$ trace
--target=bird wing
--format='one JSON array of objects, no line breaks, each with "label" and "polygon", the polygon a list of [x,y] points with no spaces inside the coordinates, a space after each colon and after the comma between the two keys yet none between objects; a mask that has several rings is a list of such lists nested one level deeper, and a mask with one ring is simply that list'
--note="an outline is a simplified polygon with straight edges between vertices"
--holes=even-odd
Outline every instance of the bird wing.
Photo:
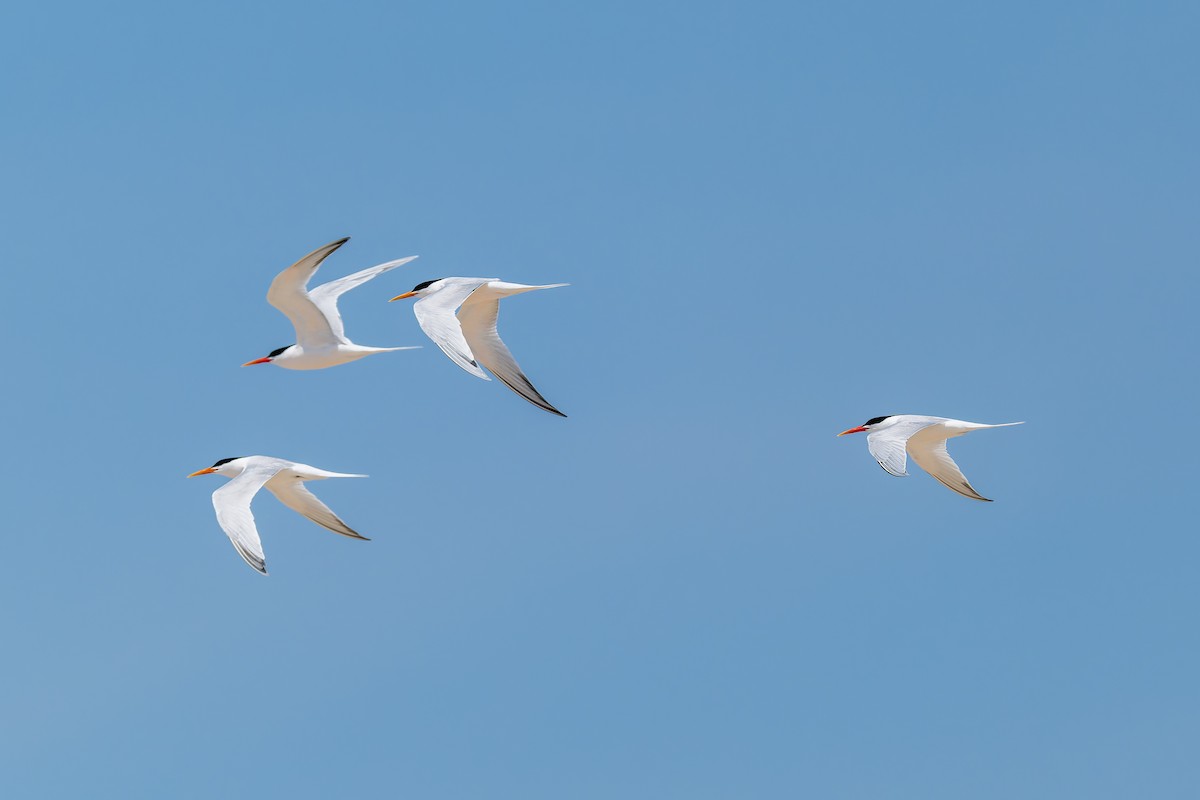
[{"label": "bird wing", "polygon": [[475,355],[465,339],[460,322],[454,312],[478,287],[496,279],[480,278],[447,278],[445,286],[432,294],[417,301],[414,305],[414,312],[422,329],[452,361],[471,374],[485,380],[491,380],[476,363]]},{"label": "bird wing", "polygon": [[260,488],[278,472],[282,465],[250,466],[214,492],[212,499],[218,522],[241,557],[254,569],[265,575],[265,557],[250,505],[253,498]]},{"label": "bird wing", "polygon": [[[267,294],[268,302],[287,316],[292,323],[296,334],[296,343],[305,348],[313,348],[335,344],[345,341],[341,334],[341,324],[340,319],[334,324],[327,313],[314,300],[306,288],[307,284],[325,258],[348,241],[347,237],[318,248],[279,273],[272,282]],[[337,319],[336,304],[332,303],[334,311],[333,317]]]},{"label": "bird wing", "polygon": [[333,336],[343,343],[349,342],[344,333],[343,323],[337,307],[337,299],[344,293],[368,281],[385,272],[414,260],[418,256],[412,256],[371,267],[352,274],[321,285],[309,291],[308,296],[311,301],[322,314],[328,323]]},{"label": "bird wing", "polygon": [[868,433],[867,440],[869,451],[884,470],[897,477],[904,477],[908,475],[906,468],[907,461],[906,444],[911,436],[926,427],[937,424],[935,419],[919,418],[909,421],[904,421],[881,430]]},{"label": "bird wing", "polygon": [[266,488],[284,505],[324,527],[336,533],[353,538],[367,540],[367,537],[362,536],[351,528],[305,487],[300,479],[285,476],[281,474],[266,483]]},{"label": "bird wing", "polygon": [[988,502],[992,502],[978,493],[970,484],[948,453],[946,445],[948,437],[947,432],[939,426],[930,426],[914,434],[908,439],[907,448],[913,459],[919,466],[947,487],[956,492],[969,498]]},{"label": "bird wing", "polygon": [[493,281],[479,287],[466,298],[457,314],[462,332],[477,359],[509,388],[536,406],[560,416],[565,416],[548,402],[531,383],[499,336],[496,328],[500,298],[536,289],[553,288],[567,284],[529,286]]}]

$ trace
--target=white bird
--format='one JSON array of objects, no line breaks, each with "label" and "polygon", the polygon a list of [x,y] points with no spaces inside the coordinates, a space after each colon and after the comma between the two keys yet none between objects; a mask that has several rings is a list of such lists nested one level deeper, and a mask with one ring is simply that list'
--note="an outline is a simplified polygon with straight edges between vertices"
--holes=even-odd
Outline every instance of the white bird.
[{"label": "white bird", "polygon": [[946,440],[976,430],[1024,424],[1020,422],[996,424],[983,424],[933,416],[911,415],[892,415],[872,418],[862,425],[842,432],[838,436],[860,432],[868,432],[867,440],[869,451],[884,470],[897,477],[907,477],[906,464],[908,454],[927,472],[950,489],[969,498],[990,502],[973,488],[947,452]]},{"label": "white bird", "polygon": [[562,287],[570,284],[528,285],[503,282],[496,278],[449,277],[418,283],[412,291],[393,297],[392,301],[413,297],[421,298],[414,304],[414,312],[421,327],[452,361],[469,373],[484,380],[490,380],[479,364],[484,366],[512,390],[536,406],[559,416],[565,416],[548,402],[531,383],[499,336],[496,327],[500,299],[529,291]]},{"label": "white bird", "polygon": [[346,237],[316,249],[278,274],[271,284],[267,296],[268,302],[287,316],[295,328],[296,343],[274,350],[267,356],[246,362],[243,366],[268,363],[293,370],[314,370],[340,365],[377,353],[413,349],[417,347],[376,348],[357,345],[346,337],[337,304],[339,296],[383,273],[412,261],[414,256],[377,265],[308,290],[307,284],[325,258],[348,241]]},{"label": "white bird", "polygon": [[368,477],[366,475],[337,473],[277,458],[257,455],[220,459],[210,467],[191,473],[188,478],[213,472],[233,479],[211,494],[218,522],[244,560],[253,568],[266,575],[265,557],[250,505],[255,494],[264,487],[286,506],[333,532],[355,539],[369,540],[352,529],[302,485],[304,481],[332,478]]}]

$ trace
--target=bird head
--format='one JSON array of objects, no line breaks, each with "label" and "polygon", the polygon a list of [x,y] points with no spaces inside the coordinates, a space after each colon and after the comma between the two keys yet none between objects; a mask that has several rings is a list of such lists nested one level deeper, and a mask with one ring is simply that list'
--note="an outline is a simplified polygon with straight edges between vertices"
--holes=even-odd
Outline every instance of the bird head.
[{"label": "bird head", "polygon": [[296,345],[288,345],[277,349],[268,354],[268,356],[246,362],[242,366],[247,366],[272,362],[286,351]]},{"label": "bird head", "polygon": [[218,460],[210,467],[199,470],[188,475],[188,478],[200,475],[214,473],[229,477],[233,477],[241,473],[243,466],[240,462],[246,457],[233,457]]},{"label": "bird head", "polygon": [[883,416],[870,419],[862,425],[848,429],[838,434],[839,437],[844,435],[862,432],[866,432],[891,425],[887,421],[893,418],[892,416]]},{"label": "bird head", "polygon": [[445,279],[434,279],[417,284],[412,290],[392,298],[389,302],[414,297],[423,297],[436,291],[441,288],[441,282]]}]

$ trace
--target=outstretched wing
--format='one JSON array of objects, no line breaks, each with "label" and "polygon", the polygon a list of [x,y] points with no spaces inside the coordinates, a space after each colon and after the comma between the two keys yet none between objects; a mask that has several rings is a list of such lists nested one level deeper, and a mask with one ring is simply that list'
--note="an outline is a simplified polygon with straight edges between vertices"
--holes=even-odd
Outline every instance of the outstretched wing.
[{"label": "outstretched wing", "polygon": [[287,316],[295,329],[297,344],[305,348],[325,346],[342,342],[340,319],[337,323],[337,334],[326,313],[312,298],[306,288],[308,282],[325,259],[349,239],[346,237],[314,250],[278,274],[273,281],[267,293],[268,302]]},{"label": "outstretched wing", "polygon": [[479,362],[511,389],[534,405],[560,416],[566,417],[548,402],[531,383],[499,336],[496,328],[500,298],[537,289],[554,288],[568,284],[530,286],[493,281],[480,286],[465,299],[457,315],[463,334]]},{"label": "outstretched wing", "polygon": [[248,468],[213,493],[212,500],[218,521],[239,554],[251,567],[265,575],[265,557],[250,506],[252,499],[259,489],[279,471],[280,465]]},{"label": "outstretched wing", "polygon": [[904,477],[908,475],[906,468],[907,460],[906,445],[911,436],[928,426],[936,424],[936,420],[927,418],[918,418],[900,422],[880,430],[868,433],[867,440],[869,451],[884,470],[897,477]]},{"label": "outstretched wing", "polygon": [[291,478],[281,474],[266,483],[266,487],[281,503],[322,526],[336,533],[353,538],[367,540],[367,538],[354,531],[331,510],[310,492],[299,479]]},{"label": "outstretched wing", "polygon": [[477,364],[475,355],[465,339],[460,323],[454,312],[477,288],[495,279],[483,278],[446,278],[444,287],[430,295],[417,301],[413,307],[416,318],[425,333],[452,361],[471,374],[485,380],[491,380]]},{"label": "outstretched wing", "polygon": [[333,336],[343,343],[350,343],[344,333],[344,326],[337,307],[337,301],[340,295],[390,270],[403,265],[417,258],[416,255],[371,267],[352,274],[321,285],[308,292],[308,296],[327,321]]},{"label": "outstretched wing", "polygon": [[947,439],[946,432],[938,425],[917,432],[908,439],[907,448],[913,459],[919,466],[951,490],[972,499],[988,502],[992,501],[980,495],[970,484],[957,465],[949,455],[946,445]]}]

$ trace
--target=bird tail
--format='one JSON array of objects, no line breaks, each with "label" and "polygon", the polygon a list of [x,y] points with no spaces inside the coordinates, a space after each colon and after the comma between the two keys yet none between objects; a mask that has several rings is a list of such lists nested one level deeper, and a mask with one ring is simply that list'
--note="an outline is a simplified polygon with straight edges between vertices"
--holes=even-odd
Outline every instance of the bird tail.
[{"label": "bird tail", "polygon": [[511,283],[500,281],[491,281],[488,286],[494,291],[499,292],[505,296],[509,296],[535,290],[565,287],[571,285],[567,283],[561,283],[545,285],[527,285]]}]

